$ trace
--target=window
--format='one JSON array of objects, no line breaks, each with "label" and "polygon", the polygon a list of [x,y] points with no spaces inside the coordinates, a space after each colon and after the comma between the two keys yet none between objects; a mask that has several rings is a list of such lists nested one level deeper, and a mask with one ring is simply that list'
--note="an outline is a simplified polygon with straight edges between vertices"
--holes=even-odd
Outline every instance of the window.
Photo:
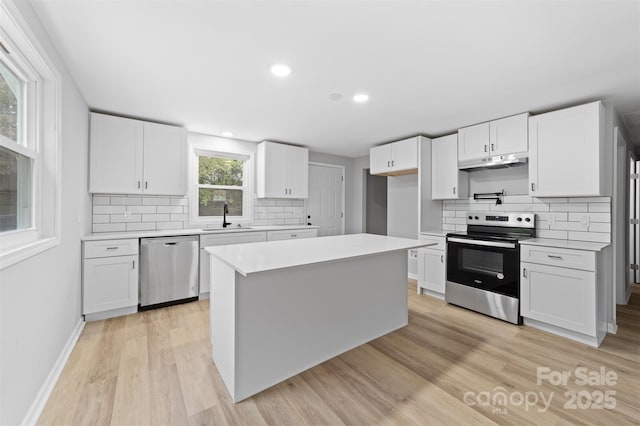
[{"label": "window", "polygon": [[14,5],[2,2],[0,6],[2,21],[0,28],[0,269],[4,268],[58,244],[60,212],[60,172],[59,163],[60,77]]},{"label": "window", "polygon": [[251,166],[252,155],[235,152],[224,152],[194,149],[194,163],[195,175],[193,179],[191,202],[191,221],[197,223],[216,224],[222,220],[225,202],[228,207],[228,216],[234,224],[247,223],[252,219],[251,209],[252,191],[250,185],[252,181]]}]

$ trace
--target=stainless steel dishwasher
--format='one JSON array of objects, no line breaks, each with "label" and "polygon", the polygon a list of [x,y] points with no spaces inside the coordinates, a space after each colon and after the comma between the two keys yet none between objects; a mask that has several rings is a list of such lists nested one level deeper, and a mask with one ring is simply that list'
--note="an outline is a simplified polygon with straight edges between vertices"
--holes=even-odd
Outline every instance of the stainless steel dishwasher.
[{"label": "stainless steel dishwasher", "polygon": [[179,302],[194,300],[198,298],[198,270],[199,236],[194,236],[142,238],[140,244],[140,309],[165,306]]}]

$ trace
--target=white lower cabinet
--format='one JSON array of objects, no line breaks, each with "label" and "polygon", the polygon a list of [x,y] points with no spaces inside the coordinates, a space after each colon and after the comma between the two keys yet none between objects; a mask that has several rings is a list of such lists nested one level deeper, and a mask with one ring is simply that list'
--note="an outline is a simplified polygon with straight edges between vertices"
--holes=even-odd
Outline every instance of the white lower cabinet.
[{"label": "white lower cabinet", "polygon": [[200,235],[200,237],[199,288],[200,298],[207,298],[210,291],[210,256],[204,249],[209,246],[216,246],[258,242],[265,242],[267,239],[267,232],[250,232],[238,232]]},{"label": "white lower cabinet", "polygon": [[446,271],[446,246],[444,237],[433,237],[420,235],[420,240],[427,242],[435,242],[437,244],[428,248],[418,248],[418,284],[417,289],[419,295],[423,293],[443,299],[445,291]]},{"label": "white lower cabinet", "polygon": [[138,305],[138,239],[133,239],[121,240],[89,242],[84,242],[83,261],[83,313],[87,321],[96,320],[136,312]]},{"label": "white lower cabinet", "polygon": [[[598,252],[521,245],[521,313],[525,324],[597,347],[606,334],[606,296],[602,279],[602,268],[598,268]],[[582,265],[578,268],[562,266],[565,261],[567,266]],[[576,262],[576,259],[584,259],[586,262]]]},{"label": "white lower cabinet", "polygon": [[595,273],[591,271],[585,271],[523,262],[521,266],[522,270],[521,287],[521,308],[523,317],[530,318],[570,330],[589,335],[595,335],[596,329],[595,300]]},{"label": "white lower cabinet", "polygon": [[297,239],[310,238],[317,237],[317,229],[303,229],[289,230],[267,231],[267,241],[275,241],[282,240]]}]

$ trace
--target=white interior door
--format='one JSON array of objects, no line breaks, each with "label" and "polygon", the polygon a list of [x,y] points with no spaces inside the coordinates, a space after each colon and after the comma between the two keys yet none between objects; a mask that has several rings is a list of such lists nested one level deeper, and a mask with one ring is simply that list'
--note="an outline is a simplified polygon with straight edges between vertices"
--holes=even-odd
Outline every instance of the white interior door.
[{"label": "white interior door", "polygon": [[340,166],[317,164],[309,163],[309,191],[307,203],[307,208],[308,222],[319,227],[318,232],[318,237],[344,234],[344,168]]}]

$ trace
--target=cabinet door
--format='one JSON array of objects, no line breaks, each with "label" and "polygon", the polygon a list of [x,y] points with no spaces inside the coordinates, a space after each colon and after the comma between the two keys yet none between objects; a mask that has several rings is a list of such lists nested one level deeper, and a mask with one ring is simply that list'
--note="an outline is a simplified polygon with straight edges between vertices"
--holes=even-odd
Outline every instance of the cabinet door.
[{"label": "cabinet door", "polygon": [[437,138],[432,140],[432,198],[433,200],[466,198],[468,195],[468,174],[458,170],[458,151],[457,134]]},{"label": "cabinet door", "polygon": [[417,169],[418,165],[418,140],[417,136],[412,138],[395,142],[391,144],[392,153],[391,158],[391,169],[395,171]]},{"label": "cabinet door", "polygon": [[600,102],[593,103],[534,116],[529,119],[529,140],[530,148],[529,171],[529,191],[531,197],[583,196],[597,196],[602,195],[600,158],[602,145],[602,106]]},{"label": "cabinet door", "polygon": [[490,152],[492,156],[526,152],[528,151],[528,113],[517,115],[490,122]]},{"label": "cabinet door", "polygon": [[431,249],[420,249],[419,254],[419,273],[420,287],[437,293],[444,294],[445,290],[445,274],[446,256],[444,251]]},{"label": "cabinet door", "polygon": [[144,166],[143,170],[144,178],[143,192],[148,194],[165,195],[186,195],[186,130],[179,127],[144,122]]},{"label": "cabinet door", "polygon": [[258,178],[258,197],[263,198],[287,198],[286,177],[285,169],[289,166],[288,163],[286,145],[268,142],[264,142],[259,145],[258,153],[260,166],[257,168]]},{"label": "cabinet door", "polygon": [[87,314],[134,306],[138,305],[138,256],[121,256],[117,257],[86,259],[83,262],[83,314]]},{"label": "cabinet door", "polygon": [[461,162],[469,160],[481,159],[490,155],[489,150],[490,126],[488,122],[459,129],[458,134],[458,160]]},{"label": "cabinet door", "polygon": [[292,147],[288,147],[288,164],[284,169],[287,173],[286,187],[289,189],[287,198],[308,198],[308,180],[309,170],[308,151],[306,148]]},{"label": "cabinet door", "polygon": [[521,267],[521,309],[523,317],[537,320],[552,325],[592,336],[596,336],[595,272],[522,262]]},{"label": "cabinet door", "polygon": [[391,144],[387,144],[376,147],[370,149],[370,175],[389,173],[391,167],[392,151]]},{"label": "cabinet door", "polygon": [[89,192],[94,193],[129,194],[141,192],[143,172],[142,168],[143,146],[143,122],[135,120],[95,113],[91,113],[90,147],[90,164],[89,168],[90,176]]}]

